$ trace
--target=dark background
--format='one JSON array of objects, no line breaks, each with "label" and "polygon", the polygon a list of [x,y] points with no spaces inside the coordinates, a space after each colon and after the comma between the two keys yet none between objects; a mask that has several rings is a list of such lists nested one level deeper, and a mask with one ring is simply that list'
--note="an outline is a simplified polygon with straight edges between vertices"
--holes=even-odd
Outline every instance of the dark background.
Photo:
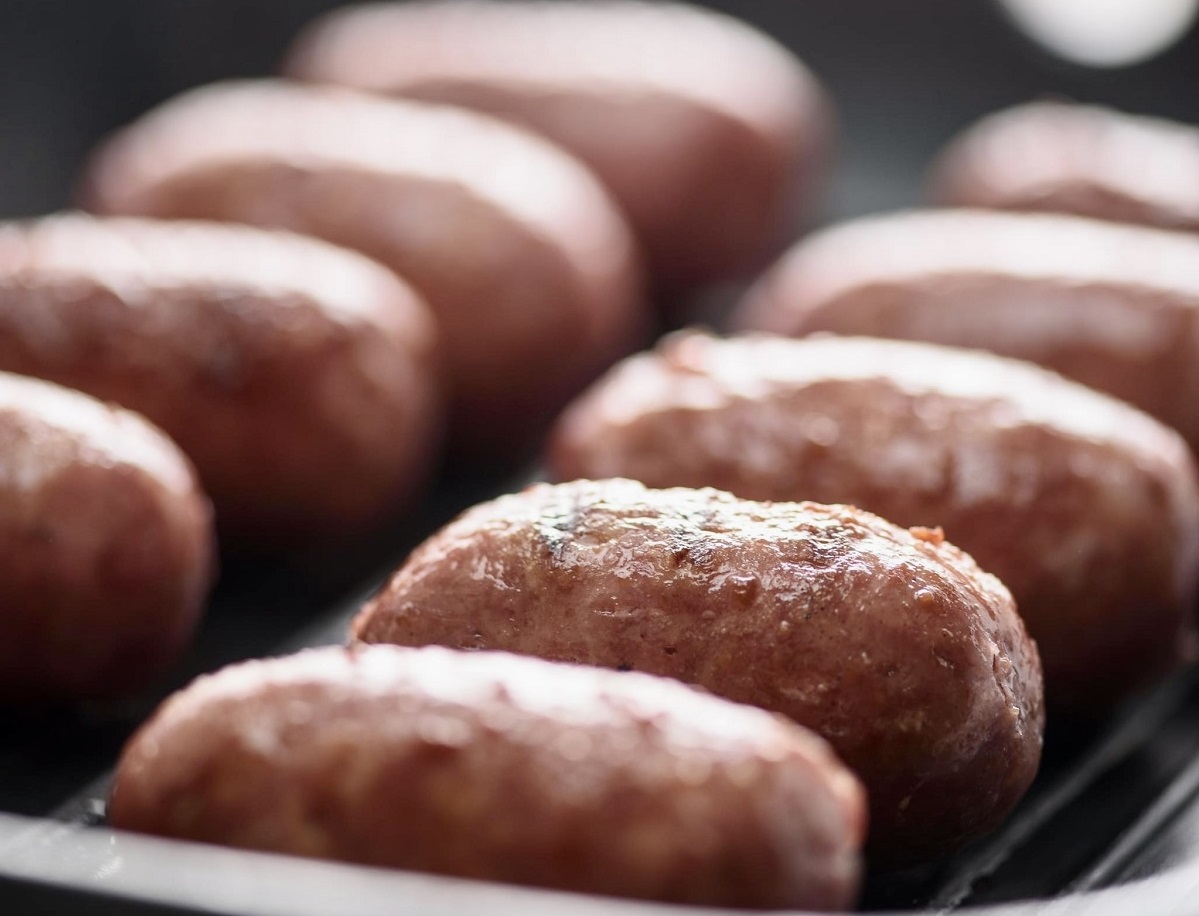
[{"label": "dark background", "polygon": [[[840,166],[829,213],[842,215],[899,206],[917,200],[920,178],[931,155],[955,130],[995,108],[1047,93],[1199,122],[1199,36],[1194,29],[1184,42],[1152,62],[1122,70],[1098,71],[1062,63],[1020,36],[989,0],[725,0],[708,4],[757,23],[797,51],[827,83],[839,109],[844,132]],[[0,0],[0,217],[32,215],[69,205],[74,177],[85,154],[100,136],[181,89],[225,76],[270,74],[296,30],[321,10],[337,5],[329,0]]]}]

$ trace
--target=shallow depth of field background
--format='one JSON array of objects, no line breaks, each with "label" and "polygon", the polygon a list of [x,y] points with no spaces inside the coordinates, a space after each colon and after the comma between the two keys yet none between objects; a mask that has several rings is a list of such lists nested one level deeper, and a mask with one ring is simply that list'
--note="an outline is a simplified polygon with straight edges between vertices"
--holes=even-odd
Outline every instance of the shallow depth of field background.
[{"label": "shallow depth of field background", "polygon": [[[1038,96],[1056,95],[1199,123],[1199,30],[1194,29],[1167,53],[1147,63],[1117,70],[1094,70],[1063,63],[1021,36],[989,0],[719,0],[703,4],[730,12],[764,28],[802,56],[829,87],[841,117],[843,133],[835,182],[825,216],[844,216],[916,203],[922,174],[932,153],[955,131],[990,110]],[[78,164],[98,138],[179,90],[221,77],[270,74],[297,30],[317,13],[339,4],[330,0],[0,0],[0,217],[33,215],[69,205]]]}]

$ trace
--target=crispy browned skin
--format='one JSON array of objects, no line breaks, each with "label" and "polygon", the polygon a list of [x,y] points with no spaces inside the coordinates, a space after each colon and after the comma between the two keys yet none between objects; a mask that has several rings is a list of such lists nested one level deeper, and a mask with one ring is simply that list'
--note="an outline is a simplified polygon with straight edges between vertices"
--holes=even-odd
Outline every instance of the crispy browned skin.
[{"label": "crispy browned skin", "polygon": [[484,116],[439,106],[377,99],[343,90],[299,87],[266,81],[217,84],[175,98],[117,135],[98,155],[89,171],[87,200],[101,212],[228,220],[293,229],[370,255],[411,283],[431,305],[439,326],[453,390],[454,436],[460,451],[491,459],[517,449],[601,369],[636,345],[641,325],[635,247],[627,226],[602,188],[577,162],[540,139]]},{"label": "crispy browned skin", "polygon": [[514,651],[559,660],[643,671],[698,684],[721,696],[785,714],[825,737],[864,781],[870,796],[872,854],[876,863],[910,862],[942,855],[996,826],[1023,794],[1038,769],[1043,725],[1042,678],[1038,656],[1003,585],[933,533],[903,529],[849,507],[743,501],[716,490],[649,490],[627,479],[538,486],[475,508],[422,545],[353,623],[352,636],[359,641]]},{"label": "crispy browned skin", "polygon": [[1170,121],[1131,115],[1100,107],[1046,102],[1018,106],[989,116],[957,137],[937,159],[930,176],[930,196],[941,205],[1065,213],[1171,229],[1199,230],[1199,128]]},{"label": "crispy browned skin", "polygon": [[242,227],[65,216],[0,226],[0,368],[45,378],[140,411],[170,434],[194,462],[216,506],[222,537],[244,547],[267,547],[352,533],[381,521],[422,484],[439,438],[440,418],[432,322],[421,300],[386,270],[353,253],[297,236]]},{"label": "crispy browned skin", "polygon": [[846,909],[856,897],[866,807],[861,786],[819,738],[787,721],[659,678],[562,665],[517,656],[381,647],[315,650],[287,658],[244,664],[202,679],[167,702],[129,744],[120,763],[108,812],[117,828],[207,842],[561,889],[695,904],[761,908]]},{"label": "crispy browned skin", "polygon": [[461,105],[512,120],[545,135],[586,162],[604,182],[628,214],[648,252],[649,263],[659,283],[675,289],[726,278],[755,268],[784,240],[799,207],[811,203],[832,129],[828,103],[812,75],[778,43],[737,20],[680,4],[627,2],[569,3],[456,0],[452,2],[375,4],[336,11],[320,20],[301,37],[286,67],[291,75],[370,90]]},{"label": "crispy browned skin", "polygon": [[820,331],[917,340],[982,349],[1038,363],[1077,381],[1125,400],[1180,431],[1194,449],[1199,441],[1199,239],[1182,234],[1066,216],[952,210],[903,213],[857,220],[818,234],[799,244],[751,291],[732,320],[736,328],[802,336]]},{"label": "crispy browned skin", "polygon": [[0,372],[0,705],[106,698],[143,686],[176,659],[194,628],[214,572],[212,514],[187,459],[163,433],[136,415],[48,383]]},{"label": "crispy browned skin", "polygon": [[669,339],[656,350],[623,363],[564,414],[549,449],[551,471],[558,479],[628,477],[654,487],[718,487],[748,499],[833,502],[857,505],[902,525],[936,526],[1010,589],[1044,663],[1048,703],[1053,710],[1093,716],[1192,656],[1199,565],[1199,489],[1192,457],[1179,435],[1125,404],[1030,365],[978,352],[902,342],[828,337],[798,341],[763,337],[723,340],[690,333]]}]

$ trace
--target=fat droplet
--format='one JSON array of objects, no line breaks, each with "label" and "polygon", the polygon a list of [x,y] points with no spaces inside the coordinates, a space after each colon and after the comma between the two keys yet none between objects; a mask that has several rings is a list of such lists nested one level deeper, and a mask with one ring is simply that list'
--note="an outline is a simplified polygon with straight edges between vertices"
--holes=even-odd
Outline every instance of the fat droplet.
[{"label": "fat droplet", "polygon": [[724,581],[724,587],[728,590],[728,594],[740,605],[746,607],[751,606],[758,596],[761,588],[758,578],[752,575],[730,575]]}]

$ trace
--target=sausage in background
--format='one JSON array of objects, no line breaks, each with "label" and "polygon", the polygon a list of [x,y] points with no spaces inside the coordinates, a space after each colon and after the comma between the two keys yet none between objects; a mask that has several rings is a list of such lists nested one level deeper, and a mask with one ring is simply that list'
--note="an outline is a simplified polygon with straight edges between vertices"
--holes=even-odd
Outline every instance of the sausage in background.
[{"label": "sausage in background", "polygon": [[575,3],[445,0],[436,2],[370,4],[334,11],[312,25],[298,40],[284,69],[291,76],[396,95],[461,105],[509,119],[546,136],[590,166],[626,212],[646,250],[649,268],[659,287],[672,291],[735,278],[761,267],[811,213],[834,132],[831,105],[814,77],[788,50],[767,35],[731,17],[684,4],[632,2]]},{"label": "sausage in background", "polygon": [[819,332],[917,340],[985,350],[1037,363],[1083,384],[1125,400],[1179,431],[1194,450],[1199,446],[1199,237],[1070,216],[935,209],[861,218],[815,234],[799,244],[748,293],[733,315],[733,327],[799,337]]},{"label": "sausage in background", "polygon": [[986,117],[954,139],[935,161],[929,177],[929,196],[937,205],[1023,211],[1056,212],[1199,233],[1199,127],[1161,119],[1133,115],[1102,107],[1056,102],[1040,102],[1018,106]]},{"label": "sausage in background", "polygon": [[145,686],[180,656],[195,629],[215,571],[212,507],[199,488],[192,465],[166,435],[139,416],[53,384],[0,372],[0,706],[114,698]]},{"label": "sausage in background", "polygon": [[451,393],[451,436],[459,456],[490,464],[527,451],[557,409],[607,365],[637,346],[645,325],[635,244],[623,219],[596,180],[572,158],[538,138],[488,117],[443,106],[379,99],[352,92],[264,81],[223,83],[192,91],[168,102],[117,134],[95,157],[83,183],[86,202],[99,212],[233,221],[293,230],[362,252],[391,268],[428,302],[438,323]]},{"label": "sausage in background", "polygon": [[422,300],[388,271],[355,253],[298,236],[237,226],[68,215],[0,225],[0,369],[48,379],[139,411],[171,435],[196,466],[205,489],[213,499],[223,543],[250,549],[282,547],[358,534],[384,521],[425,484],[440,442],[441,412],[433,323]]}]

